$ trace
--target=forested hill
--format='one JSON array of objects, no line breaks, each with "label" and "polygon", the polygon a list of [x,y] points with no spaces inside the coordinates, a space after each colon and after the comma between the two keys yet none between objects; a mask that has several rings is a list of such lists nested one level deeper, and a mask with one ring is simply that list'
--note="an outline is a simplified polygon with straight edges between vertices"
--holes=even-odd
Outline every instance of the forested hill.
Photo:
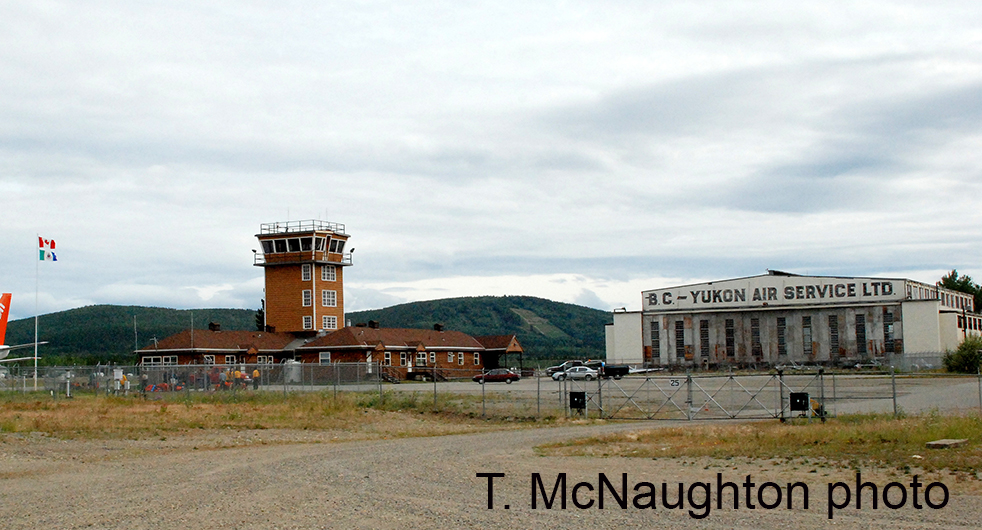
[{"label": "forested hill", "polygon": [[596,358],[605,354],[605,325],[611,321],[610,313],[586,307],[527,296],[483,296],[446,299],[408,303],[382,309],[350,313],[346,316],[353,324],[373,320],[379,322],[382,327],[399,328],[430,328],[437,323],[442,324],[445,329],[461,331],[473,335],[516,335],[530,357],[553,359],[572,357]]},{"label": "forested hill", "polygon": [[[39,316],[39,340],[50,342],[39,349],[43,364],[94,364],[98,362],[130,363],[134,361],[134,343],[142,348],[150,344],[153,338],[161,339],[192,327],[192,318],[195,329],[207,329],[209,322],[217,322],[226,330],[243,330],[256,329],[256,310],[230,309],[205,309],[183,310],[153,307],[102,305],[95,305]],[[34,342],[34,318],[9,322],[5,343],[9,345]],[[134,316],[136,328],[136,337],[134,333]]]},{"label": "forested hill", "polygon": [[[383,309],[347,313],[346,319],[354,324],[376,320],[382,327],[431,329],[438,322],[447,329],[461,331],[473,335],[517,335],[529,358],[554,359],[571,357],[590,358],[602,356],[604,351],[604,325],[610,322],[610,314],[603,311],[539,298],[520,296],[495,297],[483,296],[407,303]],[[41,347],[42,364],[94,364],[98,362],[134,363],[134,343],[144,348],[155,338],[160,339],[190,328],[193,323],[195,329],[207,329],[209,322],[218,322],[224,330],[256,330],[256,311],[240,309],[205,309],[185,310],[132,306],[96,305],[44,315],[39,318],[39,339],[50,343]],[[34,341],[34,318],[10,321],[5,342],[10,345]],[[134,316],[137,334],[134,338]]]}]

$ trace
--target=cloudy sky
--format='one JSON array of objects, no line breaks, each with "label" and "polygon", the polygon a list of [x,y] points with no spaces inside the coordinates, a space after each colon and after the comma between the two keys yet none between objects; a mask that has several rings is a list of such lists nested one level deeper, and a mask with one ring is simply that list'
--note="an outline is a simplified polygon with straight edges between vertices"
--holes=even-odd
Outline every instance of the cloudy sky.
[{"label": "cloudy sky", "polygon": [[[263,270],[251,265],[260,223],[321,218],[346,225],[356,265],[346,270],[347,311],[418,300],[470,295],[533,295],[605,309],[640,309],[640,291],[684,283],[760,274],[769,268],[808,274],[905,277],[932,283],[953,267],[982,281],[982,10],[976,2],[556,2],[90,1],[12,1],[0,3],[0,291],[15,293],[11,317],[21,318],[42,313],[101,303],[187,308],[259,306]],[[36,263],[38,235],[56,240],[58,263]]]}]

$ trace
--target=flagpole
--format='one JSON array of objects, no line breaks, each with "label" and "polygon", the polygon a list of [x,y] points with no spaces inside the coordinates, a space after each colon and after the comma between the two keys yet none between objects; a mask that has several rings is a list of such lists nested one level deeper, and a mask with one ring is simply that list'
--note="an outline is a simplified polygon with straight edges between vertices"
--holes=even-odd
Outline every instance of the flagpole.
[{"label": "flagpole", "polygon": [[[35,308],[35,326],[34,349],[34,372],[33,376],[34,384],[34,391],[37,392],[37,375],[38,341],[38,320],[39,302],[38,304],[39,296],[39,265],[40,257],[36,262],[36,285]],[[38,238],[40,242],[40,237],[38,233]]]}]

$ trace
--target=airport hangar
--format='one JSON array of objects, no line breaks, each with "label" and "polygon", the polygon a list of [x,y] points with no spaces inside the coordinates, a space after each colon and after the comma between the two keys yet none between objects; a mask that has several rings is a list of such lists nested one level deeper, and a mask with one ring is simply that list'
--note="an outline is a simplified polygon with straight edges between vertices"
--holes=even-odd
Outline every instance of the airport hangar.
[{"label": "airport hangar", "polygon": [[642,291],[642,311],[614,311],[612,324],[606,326],[606,352],[608,361],[635,365],[696,368],[761,367],[809,363],[830,366],[852,366],[876,361],[900,369],[939,367],[945,351],[954,350],[967,335],[980,335],[982,316],[975,312],[972,295],[908,279],[808,276],[770,270],[764,275]]}]

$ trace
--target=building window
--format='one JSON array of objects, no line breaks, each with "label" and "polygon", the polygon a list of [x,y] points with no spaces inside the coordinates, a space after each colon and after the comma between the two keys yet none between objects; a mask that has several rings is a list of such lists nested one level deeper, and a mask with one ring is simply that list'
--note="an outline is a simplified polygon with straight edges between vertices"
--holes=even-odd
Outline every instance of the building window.
[{"label": "building window", "polygon": [[224,358],[224,364],[235,364],[236,362],[236,356],[234,355],[225,355]]},{"label": "building window", "polygon": [[330,242],[329,249],[330,253],[342,253],[344,248],[345,240],[335,239],[332,238]]},{"label": "building window", "polygon": [[656,359],[660,359],[660,322],[657,320],[652,320],[650,324],[651,332],[651,342],[652,358]]},{"label": "building window", "polygon": [[302,304],[304,307],[308,307],[312,305],[312,291],[308,289],[302,291]]},{"label": "building window", "polygon": [[389,366],[391,366],[391,352],[386,351],[385,353],[384,351],[384,365]]},{"label": "building window", "polygon": [[725,345],[727,357],[731,359],[735,358],[735,336],[734,319],[725,319]]},{"label": "building window", "polygon": [[813,353],[813,345],[812,336],[811,317],[809,316],[802,316],[802,333],[803,353],[810,357]]},{"label": "building window", "polygon": [[454,353],[452,352],[448,352],[447,356],[448,358],[447,362],[452,364],[454,361]]},{"label": "building window", "polygon": [[830,344],[830,348],[829,352],[831,357],[835,357],[839,355],[839,328],[837,315],[829,315],[828,319],[829,323]]},{"label": "building window", "polygon": [[273,364],[274,360],[272,355],[266,356],[262,355],[258,355],[260,356],[257,356],[257,364]]},{"label": "building window", "polygon": [[405,352],[400,352],[400,366],[406,366],[407,364],[407,353]]},{"label": "building window", "polygon": [[436,354],[435,352],[431,352],[430,355],[430,363],[434,365],[436,364]]},{"label": "building window", "polygon": [[708,358],[710,353],[709,332],[709,320],[700,320],[700,355],[704,358]]},{"label": "building window", "polygon": [[761,360],[763,356],[761,339],[760,336],[760,319],[757,317],[751,317],[751,351],[755,360]]},{"label": "building window", "polygon": [[337,307],[337,292],[333,290],[322,290],[322,306],[327,307]]},{"label": "building window", "polygon": [[464,366],[464,354],[463,352],[459,352],[458,355],[458,365]]},{"label": "building window", "polygon": [[895,350],[893,337],[894,333],[894,322],[893,313],[888,311],[884,307],[883,318],[884,346],[884,352],[893,354]]},{"label": "building window", "polygon": [[865,315],[861,314],[856,314],[856,331],[857,353],[864,355],[867,353],[866,334],[866,326]]},{"label": "building window", "polygon": [[322,329],[329,330],[333,330],[337,329],[337,316],[322,316]]},{"label": "building window", "polygon": [[473,355],[473,364],[475,365],[479,365],[480,363],[480,354],[477,352],[476,351]]},{"label": "building window", "polygon": [[313,329],[313,327],[312,316],[303,316],[303,328],[304,330],[308,330]]},{"label": "building window", "polygon": [[786,334],[786,317],[777,317],[777,347],[779,356],[787,355]]},{"label": "building window", "polygon": [[215,363],[215,356],[213,355],[204,355],[203,358],[203,363],[207,365],[214,365]]},{"label": "building window", "polygon": [[416,365],[419,366],[425,366],[426,364],[427,354],[424,350],[423,352],[417,352],[416,357]]},{"label": "building window", "polygon": [[335,266],[331,265],[323,265],[321,268],[321,281],[329,281],[331,282],[336,281],[336,271]]},{"label": "building window", "polygon": [[685,359],[684,331],[684,321],[680,320],[675,322],[675,341],[676,359]]},{"label": "building window", "polygon": [[322,364],[330,364],[331,362],[331,353],[329,352],[320,352],[319,355],[319,363]]},{"label": "building window", "polygon": [[303,264],[301,269],[302,271],[302,281],[311,281],[311,264]]}]

